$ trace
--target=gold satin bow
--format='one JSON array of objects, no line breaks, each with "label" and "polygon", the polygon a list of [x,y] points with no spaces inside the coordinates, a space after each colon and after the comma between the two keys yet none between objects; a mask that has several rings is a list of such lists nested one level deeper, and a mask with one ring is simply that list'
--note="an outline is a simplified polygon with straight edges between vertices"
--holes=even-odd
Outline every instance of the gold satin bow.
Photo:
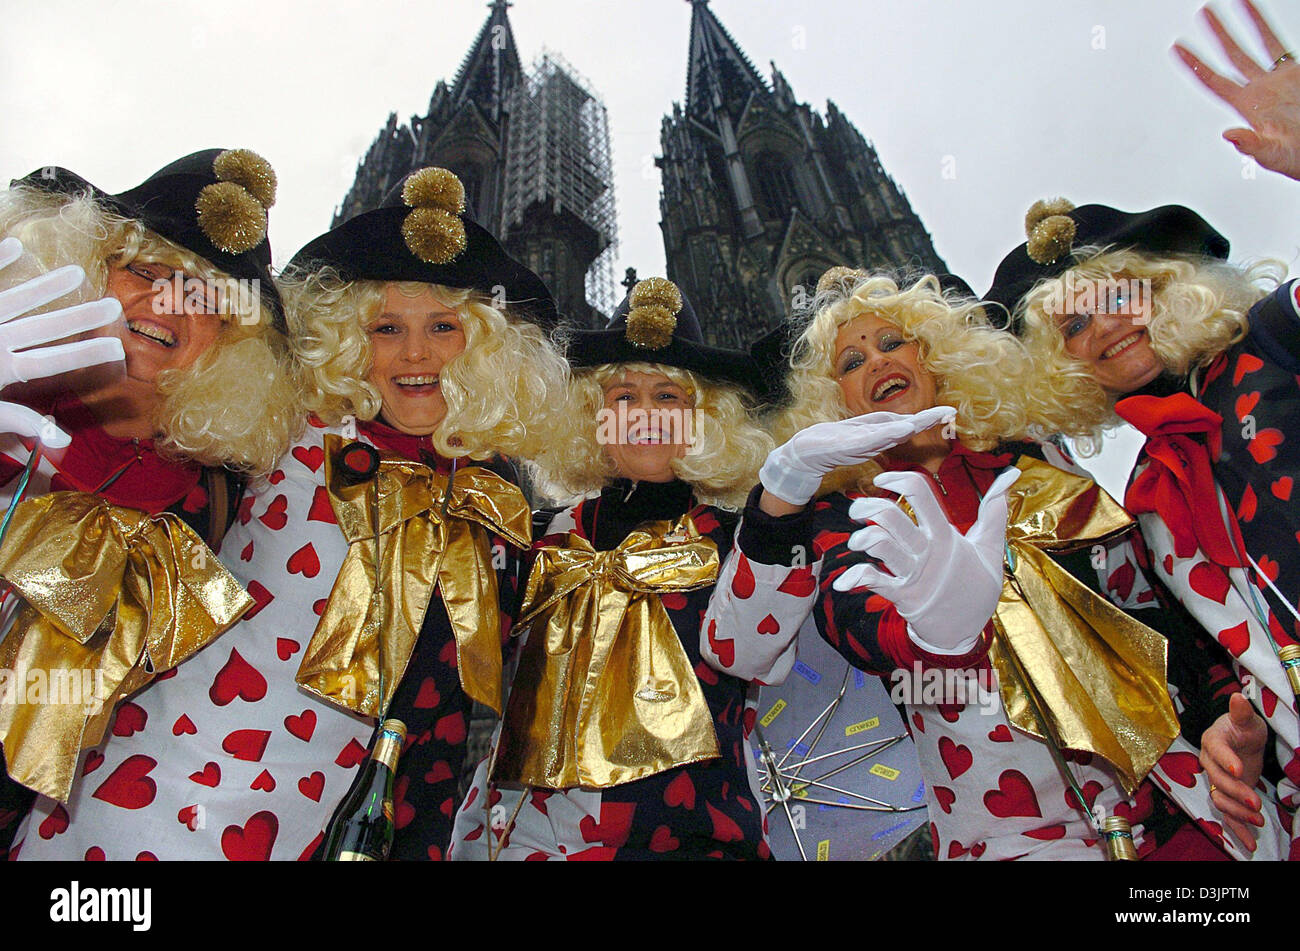
[{"label": "gold satin bow", "polygon": [[494,532],[521,549],[531,544],[531,510],[519,487],[475,465],[456,471],[448,494],[448,478],[421,464],[381,453],[380,469],[372,479],[354,485],[345,478],[336,458],[345,441],[333,434],[325,437],[325,478],[330,501],[349,548],[296,677],[300,686],[360,714],[378,717],[388,708],[418,639],[433,589],[437,586],[455,637],[459,678],[468,697],[501,711],[502,633],[497,580],[487,532]]},{"label": "gold satin bow", "polygon": [[[235,623],[254,602],[194,531],[170,512],[154,516],[83,493],[57,492],[19,503],[0,551],[0,574],[24,599],[0,648],[0,666],[10,681],[0,692],[0,736],[12,778],[53,799],[66,802],[73,785],[79,753],[100,743],[116,703],[189,657]],[[35,686],[44,683],[43,698],[36,695]]]},{"label": "gold satin bow", "polygon": [[720,755],[711,713],[698,679],[658,595],[695,590],[715,583],[720,564],[715,543],[700,536],[689,515],[675,523],[656,522],[634,531],[614,550],[598,552],[584,539],[570,532],[563,547],[540,548],[527,585],[519,626],[531,626],[512,687],[493,773],[494,779],[548,788],[609,787]]},{"label": "gold satin bow", "polygon": [[1010,491],[1004,588],[994,620],[997,635],[989,655],[999,677],[1001,694],[1010,720],[1019,729],[1046,741],[1034,710],[1046,715],[1056,740],[1064,748],[1095,753],[1114,765],[1129,795],[1172,744],[1180,728],[1166,684],[1166,639],[1085,586],[1053,562],[1048,552],[1070,552],[1100,544],[1131,527],[1134,520],[1095,483],[1024,456],[1016,464],[1023,474]]}]

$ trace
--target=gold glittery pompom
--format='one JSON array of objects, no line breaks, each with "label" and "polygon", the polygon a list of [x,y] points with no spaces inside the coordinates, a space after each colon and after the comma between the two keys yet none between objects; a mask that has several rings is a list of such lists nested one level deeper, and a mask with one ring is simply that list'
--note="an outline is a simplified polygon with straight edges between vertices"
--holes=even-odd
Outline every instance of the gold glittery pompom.
[{"label": "gold glittery pompom", "polygon": [[867,276],[864,270],[843,266],[836,266],[828,269],[819,279],[816,288],[816,293],[821,294],[838,285],[855,282],[862,278]]},{"label": "gold glittery pompom", "polygon": [[682,309],[682,298],[679,288],[671,280],[661,277],[651,277],[639,282],[633,287],[629,299],[629,304],[632,309],[656,305],[666,309],[673,316]]},{"label": "gold glittery pompom", "polygon": [[465,209],[465,191],[462,183],[454,173],[444,168],[427,167],[411,174],[404,183],[402,195],[404,203],[413,208],[437,208],[454,215],[463,214]]},{"label": "gold glittery pompom", "polygon": [[213,161],[213,171],[219,181],[232,182],[241,186],[266,208],[273,206],[276,200],[277,176],[269,162],[255,152],[245,149],[234,149],[221,152]]},{"label": "gold glittery pompom", "polygon": [[463,252],[467,245],[467,236],[463,223],[459,218],[440,208],[420,207],[412,210],[403,223],[402,232],[406,245],[416,257],[429,264],[448,264]]},{"label": "gold glittery pompom", "polygon": [[1043,265],[1051,264],[1070,251],[1077,233],[1077,227],[1072,219],[1064,215],[1054,215],[1044,219],[1037,224],[1030,235],[1027,244],[1027,255],[1036,263]]},{"label": "gold glittery pompom", "polygon": [[671,343],[677,320],[676,315],[666,307],[660,304],[648,304],[632,309],[628,315],[625,336],[628,342],[637,347],[649,349],[660,349],[667,346]]},{"label": "gold glittery pompom", "polygon": [[1024,224],[1026,237],[1031,237],[1037,225],[1051,216],[1065,216],[1076,207],[1071,201],[1061,197],[1036,201],[1027,211]]},{"label": "gold glittery pompom", "polygon": [[265,208],[242,185],[225,181],[205,186],[200,192],[195,205],[200,229],[217,248],[229,254],[239,254],[254,248],[265,238],[267,224]]}]

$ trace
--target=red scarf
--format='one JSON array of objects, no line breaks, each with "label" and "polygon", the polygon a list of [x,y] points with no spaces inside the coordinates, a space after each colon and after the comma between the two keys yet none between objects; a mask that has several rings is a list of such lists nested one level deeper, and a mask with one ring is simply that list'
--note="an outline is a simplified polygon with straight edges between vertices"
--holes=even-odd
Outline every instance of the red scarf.
[{"label": "red scarf", "polygon": [[109,435],[89,409],[73,394],[64,392],[35,409],[51,416],[72,438],[71,445],[60,453],[46,454],[57,471],[49,483],[52,491],[68,490],[95,493],[112,503],[157,514],[185,499],[199,487],[203,468],[196,463],[163,458],[158,454],[151,439],[132,440]]},{"label": "red scarf", "polygon": [[1227,526],[1222,519],[1212,463],[1221,454],[1221,417],[1184,392],[1165,397],[1138,395],[1118,401],[1114,411],[1148,437],[1144,452],[1149,464],[1131,481],[1125,496],[1125,506],[1133,515],[1155,512],[1173,534],[1176,554],[1181,558],[1191,557],[1199,550],[1211,561],[1226,568],[1243,567],[1236,551],[1244,550],[1235,516],[1229,509]]}]

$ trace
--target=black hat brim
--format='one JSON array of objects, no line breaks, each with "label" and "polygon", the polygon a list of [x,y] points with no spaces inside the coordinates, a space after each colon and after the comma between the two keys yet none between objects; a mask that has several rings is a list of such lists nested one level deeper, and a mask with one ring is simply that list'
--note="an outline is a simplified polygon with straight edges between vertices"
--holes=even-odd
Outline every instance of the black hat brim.
[{"label": "black hat brim", "polygon": [[[1181,205],[1165,205],[1144,212],[1130,213],[1100,204],[1089,204],[1072,209],[1067,215],[1077,224],[1073,248],[1093,246],[1119,249],[1132,248],[1151,254],[1184,254],[1226,259],[1230,249],[1229,241],[1197,213]],[[1077,264],[1074,254],[1068,251],[1049,263],[1038,263],[1028,255],[1028,241],[1007,254],[997,269],[992,285],[982,299],[1006,312],[1009,330],[1018,334],[1021,329],[1013,318],[1020,301],[1042,280],[1058,277]]]},{"label": "black hat brim", "polygon": [[185,157],[159,171],[135,188],[119,194],[110,194],[76,173],[61,167],[49,167],[37,170],[11,183],[71,197],[86,196],[123,218],[140,221],[149,230],[205,259],[221,272],[239,280],[257,281],[261,300],[271,313],[274,327],[281,332],[285,331],[283,308],[277,287],[272,277],[269,241],[265,239],[248,251],[234,255],[217,247],[198,226],[195,203],[201,190],[216,181],[211,164],[223,150],[212,149]]},{"label": "black hat brim", "polygon": [[628,341],[624,327],[620,326],[610,329],[592,331],[576,330],[571,332],[566,353],[570,366],[576,369],[623,363],[650,363],[687,370],[715,383],[728,383],[747,391],[750,395],[762,399],[768,389],[753,359],[745,352],[710,346],[676,336],[666,346],[654,349],[637,346]]},{"label": "black hat brim", "polygon": [[330,266],[345,280],[372,280],[388,282],[417,282],[478,291],[492,297],[502,296],[517,314],[550,331],[560,321],[554,300],[542,279],[513,259],[486,229],[462,216],[467,241],[465,249],[452,261],[444,264],[429,263],[416,256],[405,243],[401,228],[412,209],[404,205],[385,207],[359,214],[309,242],[290,261],[285,273],[315,271]]}]

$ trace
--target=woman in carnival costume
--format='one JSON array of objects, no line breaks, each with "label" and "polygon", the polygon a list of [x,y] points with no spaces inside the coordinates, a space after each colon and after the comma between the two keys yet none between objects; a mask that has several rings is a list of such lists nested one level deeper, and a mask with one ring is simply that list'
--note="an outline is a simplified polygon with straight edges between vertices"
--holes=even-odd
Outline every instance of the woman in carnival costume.
[{"label": "woman in carnival costume", "polygon": [[956,407],[954,428],[935,427],[882,454],[871,465],[837,471],[823,486],[815,517],[823,596],[813,614],[823,637],[855,666],[914,685],[936,672],[951,671],[943,700],[905,694],[907,717],[925,775],[936,855],[941,858],[1050,859],[1238,857],[1243,853],[1214,829],[1191,821],[1211,814],[1208,784],[1197,768],[1197,751],[1182,738],[1168,687],[1164,638],[1106,600],[1096,566],[1097,553],[1130,560],[1131,519],[1089,480],[1067,474],[1037,459],[1032,446],[1010,443],[1027,433],[1032,414],[1062,397],[1052,386],[1009,386],[1032,366],[1018,341],[986,325],[977,301],[944,294],[933,276],[902,288],[890,277],[837,268],[823,277],[810,321],[795,344],[787,429],[869,411],[919,412],[941,403]]},{"label": "woman in carnival costume", "polygon": [[1140,522],[1154,573],[1225,651],[1244,683],[1253,682],[1203,739],[1216,800],[1230,826],[1248,841],[1263,820],[1261,791],[1253,789],[1264,765],[1264,724],[1250,712],[1249,697],[1275,735],[1281,819],[1290,827],[1300,781],[1300,725],[1297,721],[1300,575],[1294,568],[1297,523],[1288,488],[1300,474],[1300,440],[1294,425],[1300,357],[1300,310],[1295,281],[1279,284],[1280,270],[1268,264],[1244,268],[1227,265],[1228,242],[1195,212],[1176,205],[1133,214],[1097,204],[1076,207],[1060,199],[1035,205],[1027,221],[1030,240],[1003,259],[987,298],[1008,310],[1011,327],[1037,356],[1041,372],[1071,387],[1074,413],[1058,422],[1057,431],[1094,445],[1105,428],[1124,419],[1147,437],[1125,494],[1124,505]]},{"label": "woman in carnival costume", "polygon": [[395,716],[409,727],[398,771],[394,858],[439,859],[446,845],[472,698],[500,709],[501,642],[507,627],[497,601],[511,602],[517,549],[529,543],[529,509],[503,456],[535,453],[563,390],[566,368],[545,333],[556,322],[553,301],[539,278],[508,257],[491,235],[465,216],[462,184],[446,169],[425,169],[411,175],[382,207],[349,220],[307,244],[292,260],[282,279],[310,425],[268,476],[252,484],[221,553],[253,599],[254,607],[234,630],[181,668],[175,678],[136,699],[155,734],[113,737],[97,770],[126,770],[146,757],[157,794],[129,814],[83,785],[81,801],[71,803],[72,851],[98,843],[108,853],[148,848],[160,858],[300,859],[317,852],[323,828],[364,761],[376,718]]},{"label": "woman in carnival costume", "polygon": [[[754,723],[757,684],[783,680],[794,662],[793,638],[816,590],[816,566],[809,560],[810,522],[798,486],[835,465],[859,460],[914,431],[914,421],[892,417],[849,421],[770,453],[771,441],[751,420],[753,401],[768,389],[747,354],[705,345],[691,303],[665,278],[637,283],[604,331],[575,331],[567,355],[575,372],[562,428],[536,468],[555,497],[586,497],[550,513],[545,535],[537,541],[517,624],[526,631],[503,722],[456,819],[452,858],[587,860],[729,857],[770,858],[748,734]],[[786,498],[752,485],[761,462],[765,476]]]},{"label": "woman in carnival costume", "polygon": [[[1026,221],[1029,240],[1003,259],[987,297],[1010,313],[1010,323],[1045,363],[1044,371],[1073,377],[1080,413],[1059,430],[1092,445],[1105,427],[1124,419],[1148,436],[1123,502],[1139,519],[1156,575],[1217,642],[1247,688],[1204,737],[1202,759],[1225,823],[1248,844],[1275,815],[1292,834],[1289,858],[1300,859],[1300,827],[1293,818],[1300,801],[1300,732],[1296,698],[1300,688],[1300,579],[1293,556],[1298,526],[1289,488],[1297,476],[1296,375],[1300,370],[1300,289],[1275,262],[1246,267],[1227,265],[1229,242],[1192,210],[1172,205],[1133,215],[1103,205],[1074,206],[1061,200],[1036,204]],[[1239,112],[1251,127],[1229,129],[1223,137],[1265,167],[1300,181],[1300,66],[1255,7],[1242,2],[1274,64],[1262,68],[1240,47],[1209,8],[1203,14],[1245,83],[1220,76],[1181,44],[1174,50],[1209,91]],[[1266,766],[1277,793],[1258,781]]]},{"label": "woman in carnival costume", "polygon": [[[184,659],[233,623],[251,602],[212,554],[233,518],[245,478],[269,473],[302,421],[289,377],[282,308],[271,277],[266,208],[274,202],[276,179],[270,165],[251,151],[210,149],[180,158],[128,191],[112,195],[64,168],[46,167],[17,182],[0,198],[0,233],[21,241],[36,271],[76,264],[87,280],[80,295],[116,300],[115,321],[82,346],[113,345],[125,361],[8,388],[5,394],[49,418],[71,438],[57,454],[16,435],[0,441],[4,503],[9,506],[0,573],[22,599],[10,594],[0,666],[8,670],[49,670],[60,677],[87,674],[84,702],[5,704],[1,733],[11,778],[44,796],[31,838],[52,838],[62,830],[80,752],[99,744],[117,702]],[[110,620],[111,638],[90,640]],[[50,582],[49,565],[58,564],[61,580]],[[133,729],[121,720],[113,730]]]}]

